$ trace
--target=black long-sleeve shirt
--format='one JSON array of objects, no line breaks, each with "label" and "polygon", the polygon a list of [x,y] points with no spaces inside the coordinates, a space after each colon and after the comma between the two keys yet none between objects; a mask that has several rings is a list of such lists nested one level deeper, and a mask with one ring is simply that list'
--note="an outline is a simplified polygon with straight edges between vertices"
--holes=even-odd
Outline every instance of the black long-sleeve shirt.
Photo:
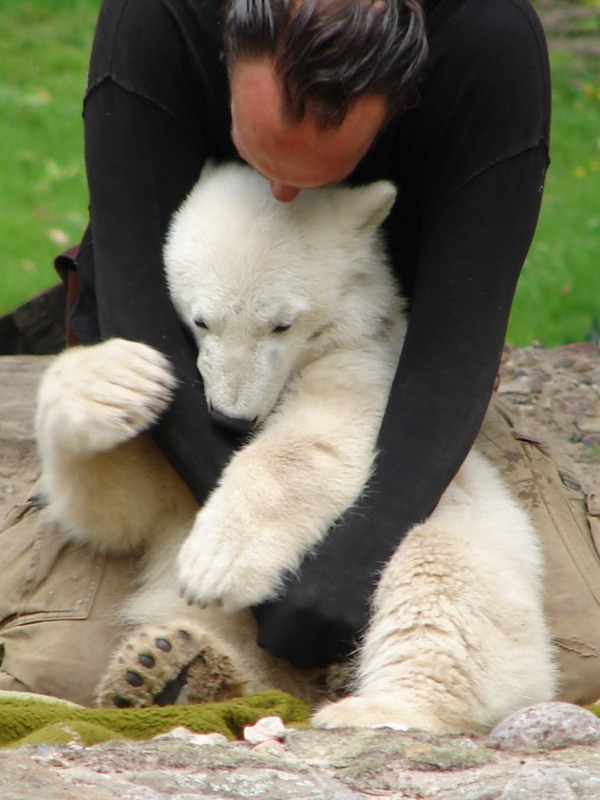
[{"label": "black long-sleeve shirt", "polygon": [[[386,127],[349,180],[358,184],[386,177],[398,185],[399,197],[385,225],[394,271],[409,301],[408,333],[379,438],[377,469],[365,504],[334,532],[337,537],[354,529],[357,559],[383,561],[411,524],[427,516],[460,466],[481,425],[496,376],[514,290],[536,224],[548,156],[550,103],[546,45],[538,19],[526,0],[424,0],[430,52],[418,104]],[[84,289],[74,322],[85,342],[116,335],[147,342],[169,355],[182,382],[175,401],[156,430],[159,443],[200,502],[212,488],[237,442],[209,420],[196,365],[196,354],[168,299],[160,251],[171,216],[197,179],[206,158],[236,159],[230,136],[229,89],[221,52],[218,0],[104,0],[97,29],[84,108],[86,157],[91,203],[91,223],[78,262]]]}]

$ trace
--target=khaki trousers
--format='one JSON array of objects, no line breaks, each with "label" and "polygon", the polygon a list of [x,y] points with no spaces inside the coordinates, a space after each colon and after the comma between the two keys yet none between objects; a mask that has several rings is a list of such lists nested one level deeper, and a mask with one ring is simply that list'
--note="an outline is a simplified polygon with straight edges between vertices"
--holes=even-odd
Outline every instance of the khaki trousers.
[{"label": "khaki trousers", "polygon": [[[30,502],[14,508],[0,530],[0,689],[30,691],[64,698],[85,705],[92,705],[95,687],[108,664],[111,652],[123,631],[118,621],[118,607],[131,590],[136,571],[136,558],[119,559],[103,557],[71,542],[47,519],[45,511]],[[546,562],[546,599],[561,675],[560,699],[578,703],[595,702],[600,696],[600,513],[598,497],[582,494],[575,477],[558,468],[548,457],[539,443],[518,434],[504,409],[495,401],[488,412],[478,440],[478,447],[502,472],[503,476],[530,513],[543,539]]]},{"label": "khaki trousers", "polygon": [[493,402],[477,441],[478,449],[494,463],[530,515],[542,539],[545,561],[545,603],[555,645],[560,678],[559,699],[581,704],[592,703],[600,698],[600,499],[596,494],[584,494],[576,476],[556,464],[548,455],[543,444],[519,432],[515,427],[507,410],[498,402]]}]

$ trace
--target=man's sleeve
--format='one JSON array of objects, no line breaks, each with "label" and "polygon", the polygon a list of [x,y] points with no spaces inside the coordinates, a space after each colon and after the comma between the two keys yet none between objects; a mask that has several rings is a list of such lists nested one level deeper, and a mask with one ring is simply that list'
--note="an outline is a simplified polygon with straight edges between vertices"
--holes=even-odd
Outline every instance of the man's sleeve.
[{"label": "man's sleeve", "polygon": [[105,79],[87,96],[85,108],[86,164],[90,191],[93,269],[101,338],[118,337],[145,342],[168,355],[179,381],[175,400],[155,431],[163,450],[200,503],[213,487],[232,451],[233,439],[210,422],[196,363],[196,347],[184,330],[172,305],[164,278],[162,252],[165,236],[171,217],[199,176],[204,156],[202,141],[193,139],[171,115],[151,101],[125,89],[109,79]]}]

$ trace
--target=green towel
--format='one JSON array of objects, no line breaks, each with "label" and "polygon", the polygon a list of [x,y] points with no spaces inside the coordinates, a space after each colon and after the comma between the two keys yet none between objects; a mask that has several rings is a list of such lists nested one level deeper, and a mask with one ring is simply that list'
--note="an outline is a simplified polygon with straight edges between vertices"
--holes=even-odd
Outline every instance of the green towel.
[{"label": "green towel", "polygon": [[[12,746],[28,744],[60,744],[74,742],[88,746],[115,739],[148,739],[181,725],[197,733],[219,732],[231,740],[242,737],[245,726],[267,716],[278,716],[289,726],[305,727],[311,714],[311,708],[294,697],[278,691],[268,691],[217,703],[132,709],[92,709],[48,697],[23,693],[0,691],[0,746]],[[600,718],[600,703],[586,707]]]},{"label": "green towel", "polygon": [[76,742],[86,746],[114,739],[147,739],[182,725],[197,733],[219,732],[231,740],[242,737],[244,726],[254,723],[264,716],[278,716],[288,725],[305,726],[312,710],[300,700],[279,691],[269,691],[221,702],[194,705],[123,709],[93,709],[35,695],[0,691],[0,746],[31,744]]}]

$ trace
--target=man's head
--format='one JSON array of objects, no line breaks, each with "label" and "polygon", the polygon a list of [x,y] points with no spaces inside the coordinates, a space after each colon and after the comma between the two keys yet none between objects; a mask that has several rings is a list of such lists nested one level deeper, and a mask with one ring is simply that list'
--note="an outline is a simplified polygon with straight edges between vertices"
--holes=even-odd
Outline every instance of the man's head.
[{"label": "man's head", "polygon": [[233,139],[242,156],[271,181],[274,195],[281,200],[292,200],[300,189],[323,185],[343,179],[353,170],[387,120],[411,104],[427,50],[422,10],[417,0],[228,0],[225,18],[225,50],[232,92]]}]

